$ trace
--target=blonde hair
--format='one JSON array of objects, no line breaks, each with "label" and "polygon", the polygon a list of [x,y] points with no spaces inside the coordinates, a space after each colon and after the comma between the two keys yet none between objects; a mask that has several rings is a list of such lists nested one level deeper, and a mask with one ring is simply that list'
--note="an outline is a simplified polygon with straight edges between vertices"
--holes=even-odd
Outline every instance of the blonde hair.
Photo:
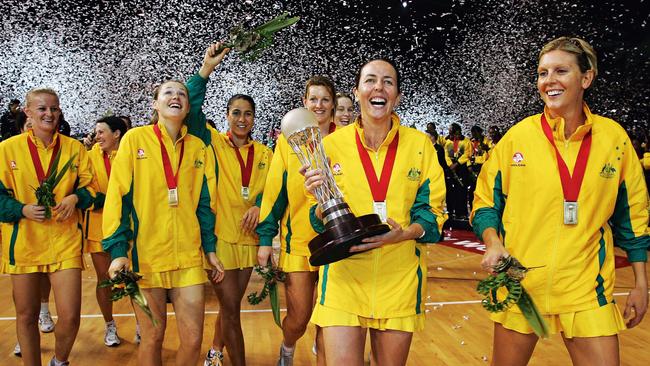
[{"label": "blonde hair", "polygon": [[51,95],[57,98],[57,102],[59,99],[57,92],[50,88],[34,88],[29,91],[26,95],[25,100],[25,106],[28,107],[31,103],[36,95],[42,94],[46,94]]},{"label": "blonde hair", "polygon": [[538,61],[539,62],[544,54],[555,50],[559,50],[574,54],[576,57],[578,65],[582,73],[592,70],[594,74],[594,78],[598,75],[597,58],[595,51],[591,45],[583,39],[575,37],[567,37],[565,36],[554,39],[543,46],[539,54]]}]

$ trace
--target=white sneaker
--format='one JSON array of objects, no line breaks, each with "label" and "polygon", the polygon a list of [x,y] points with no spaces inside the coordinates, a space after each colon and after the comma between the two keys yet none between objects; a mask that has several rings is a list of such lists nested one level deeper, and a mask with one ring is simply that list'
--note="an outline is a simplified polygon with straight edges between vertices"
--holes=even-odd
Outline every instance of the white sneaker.
[{"label": "white sneaker", "polygon": [[54,331],[55,325],[55,324],[49,312],[44,312],[46,313],[40,312],[38,322],[40,330],[43,333],[49,333],[53,331]]},{"label": "white sneaker", "polygon": [[111,347],[116,346],[120,344],[120,340],[118,336],[116,327],[114,322],[109,322],[111,323],[107,323],[106,327],[105,332],[104,342],[106,346]]},{"label": "white sneaker", "polygon": [[204,361],[204,366],[222,366],[223,364],[222,362],[224,357],[222,352],[220,351],[216,351],[211,348],[206,355],[206,357]]},{"label": "white sneaker", "polygon": [[139,327],[136,327],[134,339],[134,343],[137,345],[139,345],[141,342],[141,337]]},{"label": "white sneaker", "polygon": [[53,356],[53,357],[48,364],[48,366],[70,366],[69,361],[62,362],[58,361],[59,362],[55,361],[55,356]]},{"label": "white sneaker", "polygon": [[13,354],[18,357],[20,357],[22,356],[21,352],[21,348],[19,343],[16,343],[15,347],[13,351]]},{"label": "white sneaker", "polygon": [[317,356],[318,352],[316,340],[315,339],[312,347],[312,353]]}]

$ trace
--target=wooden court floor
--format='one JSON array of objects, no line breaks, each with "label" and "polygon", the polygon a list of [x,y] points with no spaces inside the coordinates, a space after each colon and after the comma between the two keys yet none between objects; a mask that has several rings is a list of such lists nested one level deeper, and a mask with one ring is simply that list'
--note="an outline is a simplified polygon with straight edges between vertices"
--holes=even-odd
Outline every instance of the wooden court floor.
[{"label": "wooden court floor", "polygon": [[[489,364],[492,338],[492,323],[478,301],[481,297],[474,291],[478,280],[485,276],[480,267],[480,254],[476,253],[476,244],[472,240],[452,241],[446,244],[461,243],[455,246],[431,245],[425,248],[428,264],[427,317],[425,330],[414,335],[408,362],[412,366],[459,365],[468,366]],[[114,311],[122,343],[119,347],[109,348],[103,345],[104,323],[94,297],[95,274],[90,265],[83,273],[83,294],[81,327],[70,359],[72,366],[106,366],[110,365],[131,366],[137,365],[137,347],[133,341],[135,322],[129,302],[121,301],[115,304]],[[248,365],[275,365],[282,334],[273,321],[268,302],[252,307],[243,299],[242,325],[246,344]],[[17,366],[23,364],[12,352],[16,342],[15,329],[15,314],[11,296],[11,284],[8,276],[0,274],[0,366]],[[621,364],[632,366],[650,365],[650,320],[647,315],[640,326],[622,333],[620,337],[621,353]],[[570,360],[559,335],[539,342],[529,365],[539,366],[570,365]],[[310,325],[307,334],[298,342],[294,365],[317,365],[311,350],[315,330]],[[206,319],[202,352],[209,348],[218,306],[215,295],[209,287],[207,291]],[[165,365],[174,365],[175,350],[178,346],[177,326],[174,316],[170,314],[163,353]],[[629,266],[617,269],[616,300],[620,307],[624,307],[627,293],[633,285],[633,271]],[[55,336],[51,333],[41,335],[43,352],[42,357],[44,365],[52,357]],[[261,280],[253,274],[247,293],[261,289]],[[53,303],[50,308],[55,312]],[[88,257],[87,264],[92,264]]]}]

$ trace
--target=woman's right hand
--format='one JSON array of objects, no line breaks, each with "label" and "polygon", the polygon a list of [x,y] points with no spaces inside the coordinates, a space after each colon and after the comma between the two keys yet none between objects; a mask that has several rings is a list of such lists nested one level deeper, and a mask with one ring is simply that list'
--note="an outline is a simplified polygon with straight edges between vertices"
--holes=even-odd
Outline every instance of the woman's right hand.
[{"label": "woman's right hand", "polygon": [[202,65],[199,73],[203,78],[207,78],[222,61],[226,54],[230,52],[230,48],[226,48],[219,52],[218,51],[222,44],[221,42],[217,42],[212,44],[206,49]]},{"label": "woman's right hand", "polygon": [[503,245],[500,240],[497,242],[493,242],[492,244],[488,245],[482,259],[481,264],[482,268],[488,272],[495,275],[494,268],[497,264],[501,258],[506,258],[510,256],[510,255],[507,251]]},{"label": "woman's right hand", "polygon": [[28,219],[39,222],[43,222],[45,218],[45,207],[43,206],[27,204],[23,206],[22,211],[23,216]]},{"label": "woman's right hand", "polygon": [[269,260],[271,261],[272,267],[276,268],[277,267],[277,263],[275,257],[271,254],[273,254],[273,247],[271,246],[259,246],[257,255],[258,265],[262,266],[266,266],[269,264]]},{"label": "woman's right hand", "polygon": [[129,270],[130,264],[130,260],[126,257],[118,257],[114,259],[113,259],[110,265],[108,270],[108,274],[110,278],[114,278],[116,276],[117,272],[121,271],[122,269]]},{"label": "woman's right hand", "polygon": [[301,167],[299,173],[305,177],[305,189],[315,197],[315,192],[316,188],[322,185],[324,180],[324,176],[320,169],[309,170],[310,165],[306,164]]}]

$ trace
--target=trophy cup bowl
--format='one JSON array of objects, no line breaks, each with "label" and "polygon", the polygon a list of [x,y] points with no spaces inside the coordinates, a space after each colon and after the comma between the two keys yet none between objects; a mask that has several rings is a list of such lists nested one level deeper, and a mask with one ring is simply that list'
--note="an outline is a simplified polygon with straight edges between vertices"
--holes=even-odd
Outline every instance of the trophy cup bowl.
[{"label": "trophy cup bowl", "polygon": [[328,264],[349,257],[359,252],[349,252],[351,247],[362,243],[363,239],[388,232],[391,228],[380,220],[379,215],[373,213],[357,217],[353,214],[336,184],[321,142],[320,129],[313,113],[304,108],[298,108],[290,111],[282,118],[281,130],[289,145],[296,154],[302,165],[308,165],[313,169],[320,169],[324,177],[323,184],[315,189],[314,195],[318,201],[318,205],[322,213],[325,231],[310,241],[309,246],[311,255],[309,261],[311,265],[316,266]]}]

